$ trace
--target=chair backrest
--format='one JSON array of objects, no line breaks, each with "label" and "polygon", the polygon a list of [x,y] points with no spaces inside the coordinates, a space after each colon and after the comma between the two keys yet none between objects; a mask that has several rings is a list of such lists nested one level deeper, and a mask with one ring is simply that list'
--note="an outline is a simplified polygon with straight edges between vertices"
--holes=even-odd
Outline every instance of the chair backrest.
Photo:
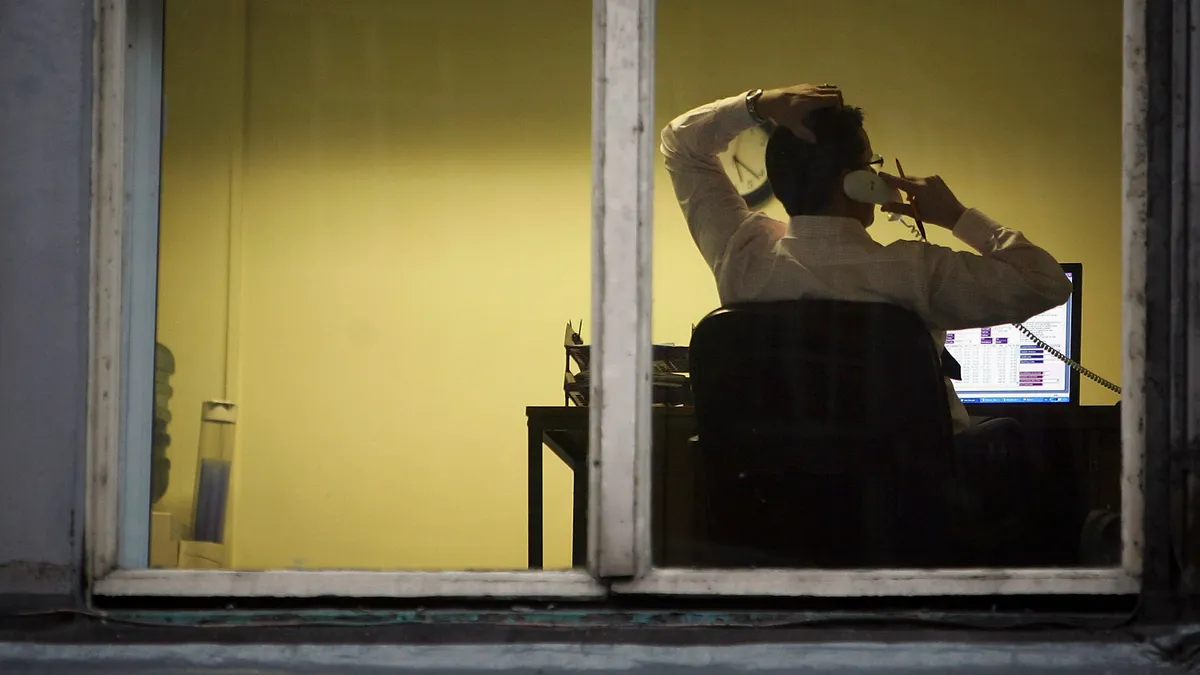
[{"label": "chair backrest", "polygon": [[821,452],[799,453],[797,460],[839,459],[861,468],[861,460],[884,471],[892,463],[940,459],[928,456],[951,452],[952,434],[949,410],[937,352],[928,330],[914,313],[891,304],[809,299],[728,306],[710,313],[696,327],[689,347],[699,438],[717,442],[774,438],[799,449],[812,448]]}]

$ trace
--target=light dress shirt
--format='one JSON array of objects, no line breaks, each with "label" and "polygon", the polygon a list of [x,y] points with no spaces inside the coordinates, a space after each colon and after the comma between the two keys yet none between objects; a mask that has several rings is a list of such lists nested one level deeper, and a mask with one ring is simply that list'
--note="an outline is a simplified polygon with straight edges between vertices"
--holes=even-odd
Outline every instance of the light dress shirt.
[{"label": "light dress shirt", "polygon": [[[885,245],[876,242],[857,219],[823,216],[795,216],[786,223],[750,210],[725,172],[718,157],[738,134],[756,125],[747,108],[743,94],[701,106],[674,119],[661,133],[661,149],[677,197],[694,241],[714,275],[721,304],[812,298],[883,302],[904,306],[918,315],[929,328],[940,355],[944,349],[946,331],[1021,322],[1066,302],[1073,288],[1055,258],[1014,230],[1005,228],[976,209],[967,210],[952,230],[956,237],[978,251],[978,255],[918,241],[901,240]],[[955,433],[970,427],[970,418],[947,377],[945,383]]]}]

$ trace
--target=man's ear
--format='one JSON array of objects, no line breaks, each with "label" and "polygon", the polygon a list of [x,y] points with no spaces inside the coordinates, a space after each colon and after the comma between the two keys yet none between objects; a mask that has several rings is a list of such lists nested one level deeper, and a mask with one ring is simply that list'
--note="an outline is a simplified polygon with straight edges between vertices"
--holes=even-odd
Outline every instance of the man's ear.
[{"label": "man's ear", "polygon": [[855,201],[846,194],[844,186],[845,178],[852,171],[848,169],[843,169],[838,174],[833,189],[832,200],[836,203],[852,202]]}]

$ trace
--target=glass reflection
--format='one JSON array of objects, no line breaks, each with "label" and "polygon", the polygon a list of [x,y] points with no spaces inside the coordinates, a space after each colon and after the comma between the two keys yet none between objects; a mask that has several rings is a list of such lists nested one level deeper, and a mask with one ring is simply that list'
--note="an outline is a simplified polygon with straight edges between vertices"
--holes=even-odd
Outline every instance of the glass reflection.
[{"label": "glass reflection", "polygon": [[526,407],[561,405],[562,325],[590,311],[591,121],[591,6],[556,0],[451,0],[429,3],[358,0],[168,0],[165,4],[164,92],[157,339],[161,347],[156,399],[152,566],[257,569],[515,569],[572,567],[582,502],[572,468],[585,465],[586,443],[563,454],[528,438]]},{"label": "glass reflection", "polygon": [[[1116,564],[1120,545],[1113,537],[1119,504],[1119,387],[1097,373],[1119,374],[1120,256],[1120,2],[1008,3],[984,6],[931,0],[902,7],[886,3],[766,3],[766,15],[802,12],[809,30],[752,20],[735,3],[660,1],[657,87],[662,166],[656,178],[655,340],[686,344],[694,406],[656,412],[656,555],[659,565],[818,567],[1064,566]],[[704,50],[703,36],[729,32],[774,45],[770,62],[726,60]],[[1067,40],[1061,34],[1085,6],[1098,11]],[[838,42],[847,33],[883,49],[855,53]],[[756,83],[796,81],[798,71],[828,79],[758,90]],[[1016,40],[1027,46],[1018,57],[1000,47]],[[1092,372],[1079,364],[1084,342]]]}]

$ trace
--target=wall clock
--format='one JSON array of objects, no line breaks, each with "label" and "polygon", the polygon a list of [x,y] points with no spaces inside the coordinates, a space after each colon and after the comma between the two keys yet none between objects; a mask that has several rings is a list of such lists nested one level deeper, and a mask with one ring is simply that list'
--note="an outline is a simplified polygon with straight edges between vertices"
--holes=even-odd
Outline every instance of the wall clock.
[{"label": "wall clock", "polygon": [[771,130],[770,125],[760,125],[747,130],[738,135],[724,152],[719,155],[723,168],[740,194],[750,207],[756,207],[768,201],[773,195],[767,176],[765,161],[765,153]]}]

